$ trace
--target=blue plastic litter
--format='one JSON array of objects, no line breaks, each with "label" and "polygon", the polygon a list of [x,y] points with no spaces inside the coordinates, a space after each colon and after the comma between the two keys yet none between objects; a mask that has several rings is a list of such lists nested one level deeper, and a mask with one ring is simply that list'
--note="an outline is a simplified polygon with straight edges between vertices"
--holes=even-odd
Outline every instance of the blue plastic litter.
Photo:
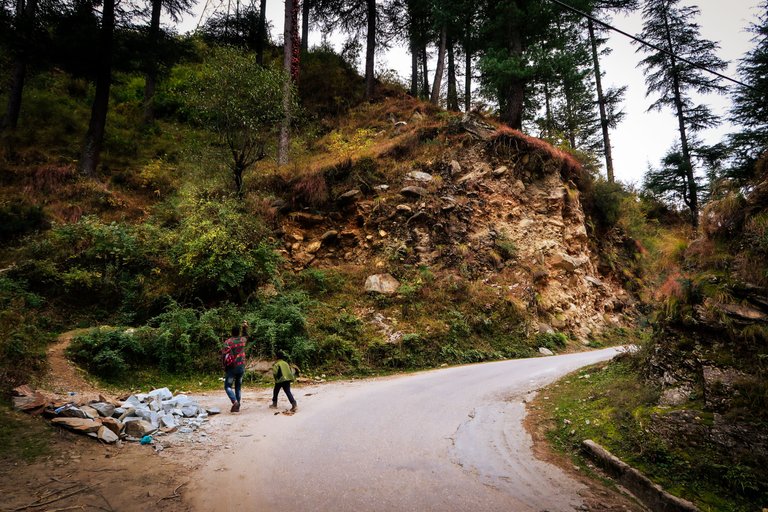
[{"label": "blue plastic litter", "polygon": [[147,435],[143,437],[142,437],[140,441],[140,444],[143,445],[151,444],[153,441],[153,439],[151,435]]}]

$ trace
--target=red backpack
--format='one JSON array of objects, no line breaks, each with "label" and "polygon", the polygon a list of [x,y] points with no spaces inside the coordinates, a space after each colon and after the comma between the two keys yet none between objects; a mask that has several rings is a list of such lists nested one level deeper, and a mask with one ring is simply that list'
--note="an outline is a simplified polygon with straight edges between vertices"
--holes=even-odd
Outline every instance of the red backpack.
[{"label": "red backpack", "polygon": [[[222,354],[221,356],[223,365],[225,370],[230,368],[236,365],[238,357],[244,349],[244,345],[241,349],[238,345],[233,345],[229,342],[236,339],[244,344],[243,338],[230,338],[225,342],[225,346],[222,350]],[[239,348],[241,350],[233,350]]]}]

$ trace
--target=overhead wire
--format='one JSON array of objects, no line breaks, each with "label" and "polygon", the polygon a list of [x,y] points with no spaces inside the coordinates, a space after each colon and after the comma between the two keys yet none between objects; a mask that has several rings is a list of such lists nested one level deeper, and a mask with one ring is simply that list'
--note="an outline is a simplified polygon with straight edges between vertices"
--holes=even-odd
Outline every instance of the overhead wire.
[{"label": "overhead wire", "polygon": [[671,51],[656,45],[624,31],[587,13],[582,11],[567,4],[561,0],[549,0],[552,2],[572,12],[588,19],[609,29],[627,37],[639,43],[671,56],[680,61],[717,76],[718,77],[749,89],[758,90],[752,86],[708,68],[705,66],[698,64],[676,54]]}]

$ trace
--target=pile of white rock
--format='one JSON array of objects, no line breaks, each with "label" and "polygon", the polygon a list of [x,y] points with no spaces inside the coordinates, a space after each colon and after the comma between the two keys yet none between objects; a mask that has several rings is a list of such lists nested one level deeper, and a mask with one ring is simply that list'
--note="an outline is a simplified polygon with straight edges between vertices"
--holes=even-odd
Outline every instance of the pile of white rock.
[{"label": "pile of white rock", "polygon": [[167,433],[178,432],[184,434],[192,433],[200,428],[209,416],[220,413],[218,408],[203,408],[192,398],[184,394],[173,395],[169,388],[160,388],[147,393],[132,394],[121,402],[111,402],[104,400],[90,402],[86,405],[78,405],[72,402],[47,404],[42,414],[52,418],[52,423],[76,432],[85,434],[110,444],[120,440],[139,441],[156,433]]}]

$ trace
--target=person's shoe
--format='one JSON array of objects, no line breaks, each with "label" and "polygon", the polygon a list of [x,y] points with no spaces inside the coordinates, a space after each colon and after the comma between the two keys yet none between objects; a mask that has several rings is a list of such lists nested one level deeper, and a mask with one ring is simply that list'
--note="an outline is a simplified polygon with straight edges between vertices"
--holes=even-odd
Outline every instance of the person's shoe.
[{"label": "person's shoe", "polygon": [[290,412],[296,412],[298,408],[296,403],[292,404],[292,406],[290,410]]},{"label": "person's shoe", "polygon": [[270,407],[268,408],[275,409],[277,408],[277,404],[278,403],[274,402],[268,406]]},{"label": "person's shoe", "polygon": [[240,403],[236,401],[234,402],[233,402],[230,412],[239,412],[240,408]]}]

